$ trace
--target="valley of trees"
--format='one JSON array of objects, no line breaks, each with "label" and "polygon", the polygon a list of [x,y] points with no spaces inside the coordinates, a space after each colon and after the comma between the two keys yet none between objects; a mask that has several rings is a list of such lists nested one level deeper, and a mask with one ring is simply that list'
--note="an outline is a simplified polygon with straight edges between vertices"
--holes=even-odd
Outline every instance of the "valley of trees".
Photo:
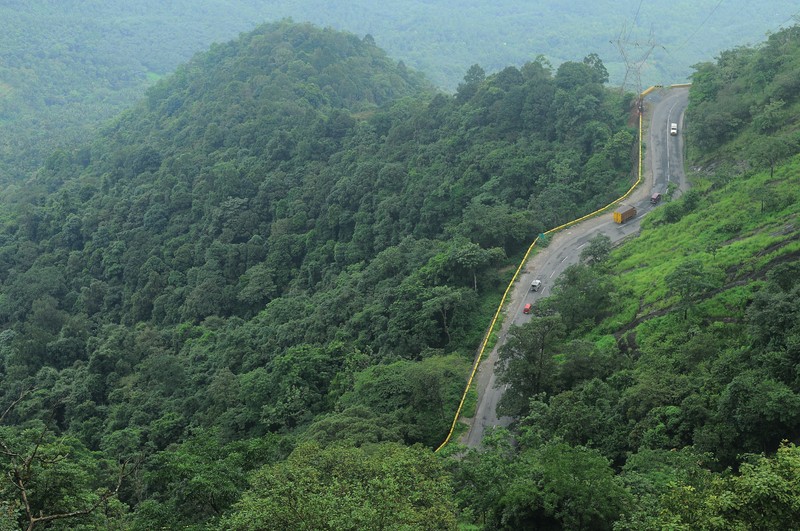
[{"label": "valley of trees", "polygon": [[[544,229],[605,203],[629,185],[634,133],[628,122],[631,97],[603,87],[608,74],[596,54],[554,69],[539,61],[488,75],[477,65],[469,69],[454,96],[437,93],[415,72],[388,59],[371,39],[284,22],[263,26],[233,42],[212,47],[151,88],[142,102],[107,126],[90,145],[54,152],[31,180],[5,188],[0,243],[0,392],[2,465],[11,481],[0,484],[4,521],[35,526],[156,528],[259,527],[258,521],[292,521],[293,516],[253,512],[285,509],[288,499],[318,499],[317,511],[346,484],[360,513],[327,514],[331,522],[363,522],[355,527],[452,527],[456,520],[450,472],[430,452],[447,432],[474,350],[507,276],[502,267]],[[344,466],[330,484],[313,480],[330,469],[319,464],[354,461],[362,468]],[[299,480],[282,493],[273,487],[288,475]],[[320,516],[303,512],[312,529]],[[384,470],[385,486],[370,478]]]},{"label": "valley of trees", "polygon": [[[759,48],[738,48],[696,68],[687,125],[695,171],[695,188],[649,215],[638,238],[613,251],[601,237],[587,247],[582,262],[566,271],[528,325],[512,329],[497,370],[510,389],[499,407],[517,419],[510,429],[489,433],[479,451],[452,446],[433,454],[449,427],[472,357],[515,259],[538,233],[606,203],[630,185],[634,132],[629,123],[632,97],[604,87],[609,75],[597,54],[551,68],[543,58],[487,75],[477,64],[467,70],[454,95],[438,93],[417,73],[391,59],[369,38],[283,21],[265,25],[227,44],[215,45],[152,87],[140,103],[111,122],[90,144],[53,153],[31,179],[4,189],[0,234],[0,530],[15,529],[478,529],[780,529],[798,522],[800,463],[799,303],[798,138],[800,27],[778,32]],[[737,121],[712,127],[720,110]]]}]

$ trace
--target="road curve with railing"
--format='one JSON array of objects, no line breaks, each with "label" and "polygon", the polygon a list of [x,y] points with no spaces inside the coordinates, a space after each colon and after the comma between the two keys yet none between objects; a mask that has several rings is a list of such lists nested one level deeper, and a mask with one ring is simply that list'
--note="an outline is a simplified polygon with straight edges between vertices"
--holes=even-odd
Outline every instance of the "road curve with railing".
[{"label": "road curve with railing", "polygon": [[[645,102],[639,117],[637,180],[624,195],[600,209],[543,233],[551,239],[547,248],[530,258],[541,236],[531,243],[505,291],[476,355],[468,381],[446,438],[436,450],[437,452],[449,443],[460,420],[470,426],[460,441],[468,447],[478,447],[485,432],[489,427],[509,425],[511,418],[497,417],[496,407],[505,389],[495,385],[494,366],[497,360],[497,353],[511,324],[521,324],[531,318],[520,311],[523,305],[546,295],[556,276],[567,267],[578,260],[580,249],[598,234],[607,234],[613,243],[638,231],[641,220],[650,210],[649,197],[654,192],[666,192],[673,181],[679,191],[687,186],[683,168],[683,135],[669,136],[668,131],[669,123],[680,123],[679,131],[683,131],[683,114],[688,103],[688,85],[677,85],[670,87],[651,87],[640,94]],[[638,215],[630,222],[620,225],[612,222],[610,213],[613,208],[623,202],[637,206]],[[461,420],[461,412],[468,393],[474,384],[478,392],[478,401],[475,417]],[[503,311],[508,315],[498,335],[498,340],[489,355],[484,356],[490,338]],[[543,280],[543,288],[537,292],[530,292],[528,287],[533,279]],[[645,121],[649,121],[646,158],[643,153],[643,134]]]}]

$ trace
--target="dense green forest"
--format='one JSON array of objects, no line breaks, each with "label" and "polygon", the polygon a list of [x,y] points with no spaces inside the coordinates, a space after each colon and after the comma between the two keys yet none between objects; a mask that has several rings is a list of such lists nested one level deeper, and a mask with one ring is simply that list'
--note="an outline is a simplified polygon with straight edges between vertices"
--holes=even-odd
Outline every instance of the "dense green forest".
[{"label": "dense green forest", "polygon": [[[88,145],[53,153],[30,180],[5,188],[0,241],[0,445],[4,470],[1,521],[79,528],[261,527],[257,522],[330,522],[327,526],[450,528],[457,521],[450,472],[430,451],[446,434],[474,351],[507,276],[503,265],[543,229],[605,204],[630,184],[634,135],[629,123],[630,96],[605,88],[608,72],[596,54],[553,68],[537,61],[488,75],[477,64],[469,69],[454,96],[436,92],[417,73],[389,59],[370,38],[284,22],[263,26],[233,42],[215,45],[152,87],[140,104],[116,118]],[[284,503],[306,484],[307,507]],[[332,508],[344,485],[354,505]],[[278,515],[289,506],[300,513]]]},{"label": "dense green forest", "polygon": [[144,89],[214,42],[225,42],[261,23],[288,18],[373,37],[393,57],[422,72],[437,86],[453,93],[471,64],[479,64],[491,74],[511,65],[519,67],[540,55],[556,66],[595,51],[603,60],[614,85],[624,84],[634,92],[638,86],[685,81],[695,63],[714,56],[724,48],[761,41],[766,33],[789,23],[796,10],[790,3],[774,0],[755,3],[742,0],[657,2],[593,0],[572,1],[568,10],[557,0],[539,0],[534,7],[522,0],[460,2],[457,10],[444,0],[399,0],[387,5],[361,0],[341,4],[315,0],[204,0],[201,4],[187,0],[161,2],[153,0],[88,2],[76,0],[8,0],[0,4],[0,183],[27,177],[56,148],[71,148],[94,136],[97,126],[141,98]]},{"label": "dense green forest", "polygon": [[529,324],[512,330],[497,369],[510,388],[500,408],[517,419],[509,430],[495,430],[477,451],[453,446],[434,454],[451,421],[472,356],[509,274],[509,265],[539,232],[610,201],[630,184],[634,145],[630,96],[603,87],[609,75],[597,54],[553,68],[541,59],[488,74],[477,64],[467,70],[454,95],[439,93],[413,70],[388,58],[372,39],[285,21],[260,27],[232,42],[215,45],[152,87],[138,105],[115,119],[87,145],[54,152],[32,178],[4,190],[0,233],[0,529],[35,528],[68,529],[477,529],[789,529],[799,520],[800,452],[795,445],[800,435],[800,282],[798,214],[800,27],[780,31],[756,48],[738,47],[696,67],[686,125],[694,177],[694,189],[648,214],[639,237],[614,250],[599,237],[558,281]]},{"label": "dense green forest", "polygon": [[646,217],[638,238],[612,251],[606,238],[598,236],[583,253],[583,262],[568,269],[556,282],[553,296],[538,305],[533,320],[513,330],[499,357],[500,381],[511,386],[500,404],[501,411],[518,419],[510,431],[500,430],[451,465],[459,507],[490,529],[790,529],[800,521],[800,382],[797,371],[800,366],[800,191],[800,26],[775,34],[757,48],[739,48],[723,53],[717,61],[698,65],[690,92],[690,105],[685,125],[691,147],[694,187],[678,200],[669,202]]}]

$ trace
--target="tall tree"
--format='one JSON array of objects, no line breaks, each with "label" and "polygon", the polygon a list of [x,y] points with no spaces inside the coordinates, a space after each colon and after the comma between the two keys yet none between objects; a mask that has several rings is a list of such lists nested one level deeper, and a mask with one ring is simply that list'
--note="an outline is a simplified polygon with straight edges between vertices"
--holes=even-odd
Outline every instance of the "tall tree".
[{"label": "tall tree", "polygon": [[251,478],[251,486],[235,506],[233,512],[222,521],[221,529],[273,529],[277,530],[314,529],[373,529],[378,530],[401,529],[456,529],[455,511],[449,479],[439,459],[423,448],[384,443],[367,450],[337,446],[324,449],[312,444],[304,444],[295,449],[286,461],[260,469]]},{"label": "tall tree", "polygon": [[682,309],[684,320],[688,315],[689,310],[703,298],[707,292],[721,285],[721,276],[718,270],[707,268],[699,259],[684,261],[671,273],[664,278],[670,293],[677,294],[679,302],[678,309]]},{"label": "tall tree", "polygon": [[506,342],[501,348],[495,369],[498,373],[498,385],[509,385],[497,409],[508,415],[521,415],[527,413],[529,397],[542,392],[552,391],[557,373],[553,356],[557,354],[567,330],[559,314],[533,318],[526,324],[512,327]]},{"label": "tall tree", "polygon": [[586,248],[581,251],[580,256],[581,261],[585,262],[593,266],[601,266],[605,263],[609,256],[611,251],[611,240],[606,234],[599,234],[591,240]]}]

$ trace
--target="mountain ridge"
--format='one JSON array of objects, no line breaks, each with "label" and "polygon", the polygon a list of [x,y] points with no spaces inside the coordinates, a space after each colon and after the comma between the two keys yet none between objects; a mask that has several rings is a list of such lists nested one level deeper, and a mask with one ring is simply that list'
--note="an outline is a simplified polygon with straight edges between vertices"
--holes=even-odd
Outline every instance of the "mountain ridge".
[{"label": "mountain ridge", "polygon": [[[539,60],[490,75],[473,66],[455,95],[437,94],[365,39],[287,22],[262,27],[239,41],[217,46],[153,89],[139,107],[125,113],[87,148],[55,153],[32,180],[7,192],[0,234],[0,395],[4,477],[25,479],[2,483],[2,525],[32,524],[37,514],[80,512],[57,525],[221,528],[271,520],[356,521],[373,528],[388,521],[453,528],[456,517],[497,527],[531,524],[599,528],[661,522],[648,508],[663,508],[685,517],[668,482],[708,477],[709,495],[749,480],[746,473],[731,481],[718,467],[736,463],[735,449],[777,448],[765,435],[794,421],[772,406],[767,424],[745,416],[755,397],[795,400],[787,358],[764,356],[762,333],[752,350],[737,348],[723,321],[702,321],[731,305],[738,312],[751,297],[767,324],[771,302],[790,303],[793,286],[781,270],[769,277],[762,296],[750,289],[708,298],[720,272],[713,263],[767,242],[757,233],[741,248],[727,241],[750,225],[736,223],[742,197],[757,198],[765,218],[790,211],[793,196],[760,173],[714,173],[717,188],[738,180],[743,192],[725,201],[705,186],[663,206],[653,223],[676,228],[718,203],[735,214],[687,243],[702,258],[685,260],[667,248],[665,262],[674,268],[654,283],[646,259],[624,247],[613,254],[620,270],[584,265],[557,282],[562,295],[541,307],[563,337],[536,394],[517,402],[523,416],[516,449],[498,432],[461,461],[434,459],[426,449],[439,444],[458,401],[471,354],[500,295],[506,263],[543,229],[603,204],[629,186],[633,133],[627,125],[632,97],[604,87],[609,75],[595,53],[553,69]],[[624,353],[612,335],[617,317],[636,316],[640,301],[675,306],[657,325],[676,323],[675,332],[628,337],[635,354]],[[742,112],[783,116],[780,136],[792,137],[794,99],[778,109],[749,95],[743,78],[725,105],[755,140],[763,131]],[[752,165],[782,176],[793,168],[752,149]],[[706,88],[724,84],[729,68],[703,66]],[[791,55],[791,32],[773,40],[768,52]],[[717,461],[686,446],[695,435],[705,450],[719,443]],[[333,513],[343,484],[354,497],[343,513]],[[718,398],[697,393],[688,384],[705,377]],[[785,444],[773,458],[792,464],[797,451]],[[695,119],[707,125],[715,107],[704,104]],[[757,65],[757,54],[739,50],[740,64]],[[790,328],[769,349],[793,345]],[[631,286],[603,290],[625,275]],[[747,369],[731,382],[721,378],[738,367]],[[580,304],[584,297],[597,295],[602,304]],[[719,360],[706,355],[717,338]],[[306,499],[292,516],[290,499]],[[751,368],[745,352],[765,363]],[[399,510],[385,503],[406,500]]]}]

